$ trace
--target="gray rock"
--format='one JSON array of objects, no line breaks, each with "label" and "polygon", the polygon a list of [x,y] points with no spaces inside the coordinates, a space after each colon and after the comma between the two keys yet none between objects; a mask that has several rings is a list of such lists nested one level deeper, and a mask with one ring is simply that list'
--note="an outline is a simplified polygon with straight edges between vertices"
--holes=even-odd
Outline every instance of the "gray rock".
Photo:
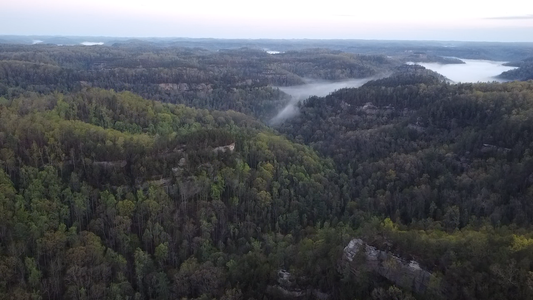
[{"label": "gray rock", "polygon": [[[354,239],[344,248],[343,261],[350,265],[350,269],[354,275],[358,276],[362,268],[364,269],[375,272],[400,287],[409,289],[417,293],[425,293],[430,289],[434,289],[431,281],[436,279],[430,272],[421,268],[418,262],[405,260],[389,252],[380,250],[367,244],[362,239]],[[356,255],[364,250],[362,262],[356,259]]]},{"label": "gray rock", "polygon": [[310,287],[308,288],[301,288],[296,284],[296,280],[291,273],[284,269],[279,269],[277,276],[278,285],[272,285],[268,286],[266,291],[268,294],[276,299],[308,299],[327,300],[331,297],[329,294],[321,292],[321,291]]}]

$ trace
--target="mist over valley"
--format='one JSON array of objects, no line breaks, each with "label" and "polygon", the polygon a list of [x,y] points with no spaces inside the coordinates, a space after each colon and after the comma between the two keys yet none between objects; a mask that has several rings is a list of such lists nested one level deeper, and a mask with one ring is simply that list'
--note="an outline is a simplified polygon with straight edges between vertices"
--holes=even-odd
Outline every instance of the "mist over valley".
[{"label": "mist over valley", "polygon": [[509,0],[494,5],[480,1],[448,1],[431,6],[419,1],[270,1],[256,5],[238,1],[4,0],[0,22],[0,299],[116,299],[401,300],[533,300],[533,6],[524,0]]},{"label": "mist over valley", "polygon": [[[454,83],[499,82],[509,81],[498,77],[497,76],[504,72],[515,69],[516,67],[503,65],[507,62],[475,59],[461,59],[465,64],[445,64],[434,62],[420,62],[414,63],[410,62],[406,63],[410,65],[414,64],[422,66],[429,70],[439,73]],[[269,123],[275,126],[292,117],[298,115],[298,109],[297,104],[301,101],[313,96],[324,97],[337,90],[344,88],[357,88],[372,80],[388,77],[391,74],[384,74],[386,75],[332,82],[307,79],[307,83],[303,85],[290,86],[286,87],[278,87],[281,91],[291,96],[291,100],[276,116],[271,119]]]},{"label": "mist over valley", "polygon": [[493,81],[502,82],[507,81],[496,77],[502,73],[517,68],[503,65],[506,62],[485,60],[460,59],[466,63],[462,64],[451,64],[429,63],[416,63],[438,73],[439,73],[454,82],[459,83],[491,82]]},{"label": "mist over valley", "polygon": [[86,41],[79,44],[86,46],[91,46],[102,45],[105,43],[103,42],[90,42]]},{"label": "mist over valley", "polygon": [[[533,201],[533,160],[530,150],[533,140],[533,76],[533,45],[342,40],[226,40],[222,39],[0,36],[0,275],[0,299],[277,299],[470,300],[533,299]],[[513,82],[461,83],[507,79]]]},{"label": "mist over valley", "polygon": [[379,78],[377,77],[367,77],[369,78],[355,79],[335,82],[325,81],[311,80],[307,80],[307,83],[303,85],[292,86],[288,87],[279,87],[280,90],[292,96],[296,100],[300,101],[312,96],[316,96],[321,97],[325,96],[336,90],[344,88],[356,88],[361,86],[371,80]]},{"label": "mist over valley", "polygon": [[275,125],[279,124],[285,120],[298,114],[298,109],[296,105],[301,101],[313,96],[324,97],[337,90],[344,88],[357,88],[372,80],[379,78],[377,77],[367,77],[369,78],[355,79],[335,82],[311,80],[307,78],[307,83],[303,85],[284,87],[278,87],[281,91],[291,96],[291,99],[288,105],[283,108],[275,117],[270,120],[270,125]]}]

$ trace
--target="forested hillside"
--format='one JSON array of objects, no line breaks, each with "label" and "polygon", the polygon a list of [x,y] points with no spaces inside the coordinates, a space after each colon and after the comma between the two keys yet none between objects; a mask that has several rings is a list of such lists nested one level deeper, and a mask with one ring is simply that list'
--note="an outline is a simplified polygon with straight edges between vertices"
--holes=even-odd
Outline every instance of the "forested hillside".
[{"label": "forested hillside", "polygon": [[0,35],[0,44],[14,44],[32,47],[35,42],[42,41],[38,46],[49,45],[55,46],[59,45],[71,47],[76,46],[81,46],[83,42],[101,43],[105,46],[133,47],[146,49],[151,48],[167,48],[174,47],[204,49],[215,51],[222,49],[237,49],[241,48],[266,49],[283,52],[294,51],[316,48],[325,48],[349,53],[392,56],[399,59],[414,56],[427,62],[461,63],[457,60],[449,59],[453,57],[468,59],[482,59],[498,61],[518,61],[533,55],[533,42],[515,43],[454,41],[407,40],[321,39],[227,39],[205,38],[181,38],[171,37],[165,38],[147,37],[143,38],[80,36],[12,36]]},{"label": "forested hillside", "polygon": [[0,221],[0,295],[6,299],[42,298],[47,299],[149,299],[203,298],[245,299],[251,297],[262,299],[267,286],[275,282],[278,268],[294,268],[302,273],[311,270],[322,270],[306,280],[315,287],[332,288],[336,279],[335,263],[348,236],[329,227],[332,219],[336,225],[344,207],[332,162],[318,157],[312,150],[278,136],[250,117],[234,112],[212,112],[148,101],[132,94],[90,89],[72,95],[31,96],[18,98],[0,107],[1,212]]},{"label": "forested hillside", "polygon": [[[279,129],[297,141],[308,144],[336,161],[339,167],[351,177],[352,200],[357,207],[377,212],[405,223],[422,222],[428,218],[439,221],[450,230],[468,225],[472,216],[489,220],[493,225],[506,224],[530,225],[533,221],[533,213],[527,192],[532,183],[530,177],[533,172],[529,150],[533,125],[531,110],[533,106],[533,82],[518,82],[502,84],[409,84],[392,87],[383,85],[379,81],[370,83],[358,89],[343,89],[324,98],[310,98],[301,105],[301,115],[287,122]],[[453,210],[457,210],[457,223],[444,223]]]},{"label": "forested hillside", "polygon": [[[373,241],[374,245],[421,261],[428,269],[441,274],[443,295],[447,299],[503,299],[531,297],[532,250],[529,230],[533,221],[533,208],[531,202],[533,162],[529,147],[533,141],[532,133],[533,82],[519,82],[500,84],[465,84],[453,85],[428,79],[415,83],[412,74],[395,78],[391,78],[371,82],[358,89],[343,89],[324,98],[313,97],[300,105],[300,115],[284,123],[279,129],[293,140],[311,145],[324,155],[332,157],[349,183],[341,188],[347,200],[346,213],[353,227],[360,227],[361,216],[368,213],[390,219],[395,224],[366,236],[366,241]],[[500,282],[508,275],[508,283]]]},{"label": "forested hillside", "polygon": [[131,91],[150,99],[208,109],[227,110],[231,109],[266,120],[270,119],[289,101],[289,97],[273,86],[303,85],[305,78],[329,80],[338,80],[369,77],[385,73],[400,63],[382,56],[372,55],[357,55],[322,49],[309,50],[271,55],[261,50],[244,48],[231,50],[209,51],[204,49],[173,47],[169,48],[151,47],[135,47],[127,44],[110,47],[88,47],[80,46],[64,47],[48,45],[0,45],[0,95],[10,99],[29,91],[47,94],[55,91],[66,92],[77,91],[87,86],[124,91]]},{"label": "forested hillside", "polygon": [[522,61],[509,63],[506,65],[514,66],[519,68],[502,73],[499,77],[503,79],[510,80],[533,80],[533,57],[528,58]]},{"label": "forested hillside", "polygon": [[[446,77],[417,65],[405,65],[403,61],[416,59],[456,63],[460,61],[420,52],[401,51],[396,58],[379,55],[359,55],[317,48],[273,54],[257,49],[210,50],[130,41],[102,47],[0,44],[0,299],[371,299],[375,300],[450,299],[533,299],[533,153],[533,81],[503,83],[451,84]],[[308,80],[339,80],[382,76],[358,88],[341,89],[325,97],[312,97],[298,104],[276,87],[302,84]],[[270,128],[265,122],[289,103],[296,106],[294,116]],[[495,45],[492,54],[504,54],[511,50]],[[522,56],[530,50],[518,47],[514,56]],[[474,48],[456,50],[474,56]],[[528,59],[516,71],[526,69]]]}]

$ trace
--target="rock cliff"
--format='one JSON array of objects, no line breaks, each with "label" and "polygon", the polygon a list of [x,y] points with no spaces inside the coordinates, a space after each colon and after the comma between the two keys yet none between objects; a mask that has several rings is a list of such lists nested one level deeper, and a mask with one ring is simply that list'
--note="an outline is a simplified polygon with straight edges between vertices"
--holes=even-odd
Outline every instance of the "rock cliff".
[{"label": "rock cliff", "polygon": [[436,292],[440,289],[438,279],[428,271],[421,268],[418,262],[405,260],[389,252],[381,250],[367,244],[362,239],[353,239],[344,249],[342,261],[349,264],[351,272],[357,277],[362,270],[366,270],[377,273],[398,286],[404,288],[409,289],[417,293]]}]

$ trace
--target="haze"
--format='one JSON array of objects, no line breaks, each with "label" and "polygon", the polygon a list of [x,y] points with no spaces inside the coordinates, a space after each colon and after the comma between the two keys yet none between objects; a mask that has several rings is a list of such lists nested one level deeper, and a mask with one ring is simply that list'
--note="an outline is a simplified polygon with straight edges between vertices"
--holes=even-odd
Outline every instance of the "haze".
[{"label": "haze", "polygon": [[452,0],[436,5],[421,0],[347,1],[338,0],[322,1],[289,1],[273,0],[258,2],[239,0],[216,1],[212,0],[183,1],[155,0],[150,1],[132,0],[126,1],[82,0],[78,1],[56,0],[43,1],[31,0],[0,0],[2,11],[0,15],[0,35],[62,35],[95,36],[160,37],[264,38],[360,39],[500,41],[533,41],[533,1],[511,0],[489,4],[485,1],[476,0],[468,1]]}]

